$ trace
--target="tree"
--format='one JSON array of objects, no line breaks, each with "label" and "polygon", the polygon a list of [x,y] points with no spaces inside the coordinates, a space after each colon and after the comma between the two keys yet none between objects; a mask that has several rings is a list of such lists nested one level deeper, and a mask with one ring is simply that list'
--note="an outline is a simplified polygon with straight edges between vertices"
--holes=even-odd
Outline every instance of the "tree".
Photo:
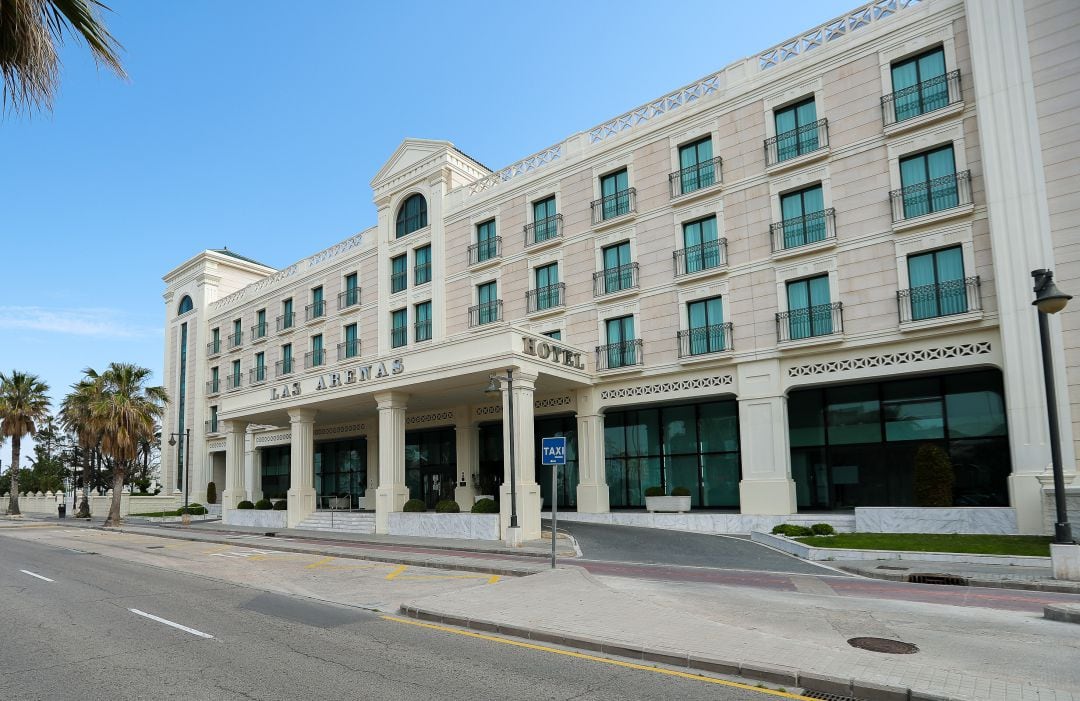
[{"label": "tree", "polygon": [[122,47],[107,29],[100,16],[101,10],[112,11],[99,0],[1,0],[0,5],[0,74],[3,80],[3,105],[17,112],[23,109],[41,108],[50,111],[59,83],[60,62],[58,52],[68,35],[73,35],[85,42],[98,65],[104,65],[122,79],[127,78],[118,57]]},{"label": "tree", "polygon": [[72,390],[61,403],[60,416],[62,424],[75,434],[82,450],[83,465],[82,474],[83,500],[75,514],[76,518],[90,518],[89,495],[91,483],[91,473],[94,463],[95,451],[100,441],[100,429],[93,421],[92,408],[102,388],[102,379],[91,367],[84,370],[84,379],[72,385]]},{"label": "tree", "polygon": [[121,495],[127,473],[138,459],[140,451],[140,443],[153,437],[156,425],[154,420],[162,418],[168,398],[166,390],[159,386],[147,386],[150,370],[133,364],[112,362],[100,377],[101,387],[91,404],[91,421],[100,431],[101,452],[112,460],[113,496],[105,526],[117,526],[120,522]]},{"label": "tree", "polygon": [[11,439],[10,496],[8,511],[9,515],[20,515],[18,499],[18,483],[21,446],[22,437],[35,432],[37,423],[45,419],[48,413],[49,400],[47,394],[49,387],[35,375],[13,370],[9,376],[0,371],[0,434]]}]

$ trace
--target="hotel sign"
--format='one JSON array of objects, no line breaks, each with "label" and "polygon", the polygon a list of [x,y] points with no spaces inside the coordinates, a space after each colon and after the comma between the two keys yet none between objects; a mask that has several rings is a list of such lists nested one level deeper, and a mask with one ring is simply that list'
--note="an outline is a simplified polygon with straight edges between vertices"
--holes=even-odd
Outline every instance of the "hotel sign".
[{"label": "hotel sign", "polygon": [[538,340],[527,336],[523,336],[523,352],[527,355],[535,356],[540,359],[548,360],[553,363],[580,370],[584,370],[585,366],[580,353],[543,341]]},{"label": "hotel sign", "polygon": [[[402,359],[398,358],[388,361],[381,361],[376,363],[319,375],[313,389],[317,391],[335,388],[400,374],[404,373],[404,364]],[[270,388],[272,401],[301,395],[302,391],[301,380]]]}]

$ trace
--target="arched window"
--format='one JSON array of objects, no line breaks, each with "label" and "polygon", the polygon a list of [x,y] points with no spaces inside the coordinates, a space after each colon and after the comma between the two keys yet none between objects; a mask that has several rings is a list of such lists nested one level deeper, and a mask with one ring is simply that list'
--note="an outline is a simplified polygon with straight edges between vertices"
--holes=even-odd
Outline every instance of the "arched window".
[{"label": "arched window", "polygon": [[425,198],[419,194],[413,194],[405,200],[399,209],[396,220],[396,237],[402,237],[427,226],[427,207]]},{"label": "arched window", "polygon": [[186,295],[181,298],[177,314],[180,315],[185,314],[193,309],[193,302],[189,296]]}]

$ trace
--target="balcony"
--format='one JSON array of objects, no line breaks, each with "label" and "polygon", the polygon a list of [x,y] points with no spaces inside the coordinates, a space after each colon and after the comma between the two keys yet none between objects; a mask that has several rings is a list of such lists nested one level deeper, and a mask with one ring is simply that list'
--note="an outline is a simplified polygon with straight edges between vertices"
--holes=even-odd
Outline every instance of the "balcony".
[{"label": "balcony", "polygon": [[625,290],[636,289],[639,285],[639,265],[635,262],[594,273],[593,277],[594,287],[594,296],[602,296]]},{"label": "balcony", "polygon": [[843,334],[842,302],[838,302],[791,310],[776,314],[776,330],[778,342],[782,343],[820,337]]},{"label": "balcony", "polygon": [[267,372],[265,366],[258,366],[249,370],[249,384],[253,385],[265,382],[267,379]]},{"label": "balcony", "polygon": [[889,127],[925,114],[937,111],[961,102],[962,96],[960,70],[955,70],[944,75],[935,77],[912,86],[896,91],[881,98],[881,106],[884,127]]},{"label": "balcony", "polygon": [[677,337],[679,358],[684,358],[719,353],[733,350],[733,324],[728,322],[678,331]]},{"label": "balcony", "polygon": [[399,271],[391,274],[390,281],[390,290],[391,294],[397,293],[403,291],[407,288],[407,271]]},{"label": "balcony", "polygon": [[692,274],[704,271],[723,267],[726,263],[726,246],[727,242],[725,238],[721,238],[715,241],[710,241],[674,251],[673,256],[676,277]]},{"label": "balcony", "polygon": [[238,348],[242,345],[243,337],[241,330],[227,336],[227,349],[232,350]]},{"label": "balcony", "polygon": [[361,345],[359,338],[354,340],[342,342],[337,344],[337,360],[340,361],[350,358],[359,357]]},{"label": "balcony", "polygon": [[531,313],[554,309],[564,306],[565,302],[565,283],[558,283],[526,291],[527,301],[527,313]]},{"label": "balcony", "polygon": [[591,202],[592,220],[593,226],[636,212],[636,188],[628,188]]},{"label": "balcony", "polygon": [[217,434],[221,432],[220,430],[219,423],[217,419],[212,419],[204,421],[204,430],[207,435],[212,434]]},{"label": "balcony", "polygon": [[242,376],[239,374],[231,374],[226,376],[226,387],[227,391],[233,391],[242,388]]},{"label": "balcony", "polygon": [[501,257],[501,245],[502,241],[501,237],[497,236],[496,237],[485,239],[473,244],[468,247],[468,263],[470,266],[478,264]]},{"label": "balcony", "polygon": [[275,376],[280,377],[292,374],[294,370],[294,366],[293,359],[291,357],[275,362]]},{"label": "balcony", "polygon": [[972,204],[970,180],[970,171],[963,171],[905,187],[889,192],[892,205],[893,222],[897,223]]},{"label": "balcony", "polygon": [[295,324],[295,312],[290,312],[277,317],[276,318],[276,329],[278,333],[294,328]]},{"label": "balcony", "polygon": [[212,379],[206,382],[206,391],[208,395],[220,394],[221,389],[221,384],[219,379]]},{"label": "balcony", "polygon": [[212,357],[221,354],[221,343],[220,338],[212,341],[207,344],[207,351],[208,357]]},{"label": "balcony", "polygon": [[414,335],[415,341],[419,342],[431,340],[432,336],[432,325],[430,320],[426,320],[422,321],[418,321],[414,323]]},{"label": "balcony", "polygon": [[824,210],[785,220],[770,225],[770,235],[773,254],[782,252],[822,242],[835,240],[835,211],[832,207]]},{"label": "balcony", "polygon": [[764,142],[767,168],[824,149],[828,147],[828,136],[827,119],[821,119],[810,124],[774,136]]},{"label": "balcony", "polygon": [[563,214],[556,214],[551,216],[532,222],[524,226],[525,242],[526,247],[561,238],[563,234]]},{"label": "balcony", "polygon": [[305,306],[305,321],[308,322],[325,316],[325,301],[320,300]]},{"label": "balcony", "polygon": [[266,338],[268,330],[266,322],[254,324],[251,328],[251,337],[253,342],[262,340]]},{"label": "balcony", "polygon": [[325,364],[325,354],[323,350],[319,349],[305,353],[304,360],[304,365],[305,369],[309,369],[322,366]]},{"label": "balcony", "polygon": [[421,285],[431,282],[431,263],[424,263],[414,266],[414,285]]},{"label": "balcony", "polygon": [[981,283],[979,275],[963,279],[951,280],[935,284],[920,286],[897,292],[897,300],[899,319],[902,324],[981,311]]},{"label": "balcony", "polygon": [[684,168],[669,175],[669,184],[672,199],[676,199],[700,190],[704,190],[722,182],[722,160],[719,156],[708,161]]},{"label": "balcony", "polygon": [[469,323],[470,327],[475,327],[487,324],[501,321],[503,315],[502,304],[502,300],[495,300],[493,301],[479,304],[469,308]]},{"label": "balcony", "polygon": [[337,298],[339,311],[359,304],[360,298],[360,288],[356,287],[347,289],[339,293]]},{"label": "balcony", "polygon": [[598,371],[638,366],[643,364],[643,339],[633,339],[626,341],[598,346],[596,348],[596,367]]},{"label": "balcony", "polygon": [[394,348],[403,347],[407,345],[407,326],[391,327],[391,347]]}]

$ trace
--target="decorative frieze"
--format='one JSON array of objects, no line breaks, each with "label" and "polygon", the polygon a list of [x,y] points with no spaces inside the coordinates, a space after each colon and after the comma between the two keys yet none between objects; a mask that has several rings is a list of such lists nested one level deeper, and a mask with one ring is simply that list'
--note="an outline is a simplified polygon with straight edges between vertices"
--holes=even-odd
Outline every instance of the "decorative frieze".
[{"label": "decorative frieze", "polygon": [[492,188],[516,177],[530,173],[559,159],[563,154],[563,145],[560,143],[542,150],[489,175],[478,179],[470,184],[470,194],[475,194]]},{"label": "decorative frieze", "polygon": [[284,442],[288,442],[290,439],[290,432],[277,433],[254,436],[255,444],[260,445]]},{"label": "decorative frieze", "polygon": [[314,435],[318,436],[323,435],[333,435],[358,432],[364,431],[366,427],[364,423],[353,423],[334,426],[330,426],[314,429]]},{"label": "decorative frieze", "polygon": [[595,144],[648,121],[662,116],[719,91],[723,72],[718,72],[641,106],[588,130],[588,143]]},{"label": "decorative frieze", "polygon": [[446,411],[410,416],[406,416],[405,421],[406,425],[420,424],[441,421],[454,421],[454,411]]},{"label": "decorative frieze", "polygon": [[660,394],[667,394],[689,390],[707,389],[734,385],[733,375],[724,375],[673,381],[651,384],[645,384],[600,391],[601,399],[620,399],[634,397],[642,397]]},{"label": "decorative frieze", "polygon": [[788,368],[788,377],[800,377],[871,368],[887,367],[912,363],[988,354],[991,354],[991,343],[987,341],[953,345],[935,348],[920,349],[813,363]]}]

